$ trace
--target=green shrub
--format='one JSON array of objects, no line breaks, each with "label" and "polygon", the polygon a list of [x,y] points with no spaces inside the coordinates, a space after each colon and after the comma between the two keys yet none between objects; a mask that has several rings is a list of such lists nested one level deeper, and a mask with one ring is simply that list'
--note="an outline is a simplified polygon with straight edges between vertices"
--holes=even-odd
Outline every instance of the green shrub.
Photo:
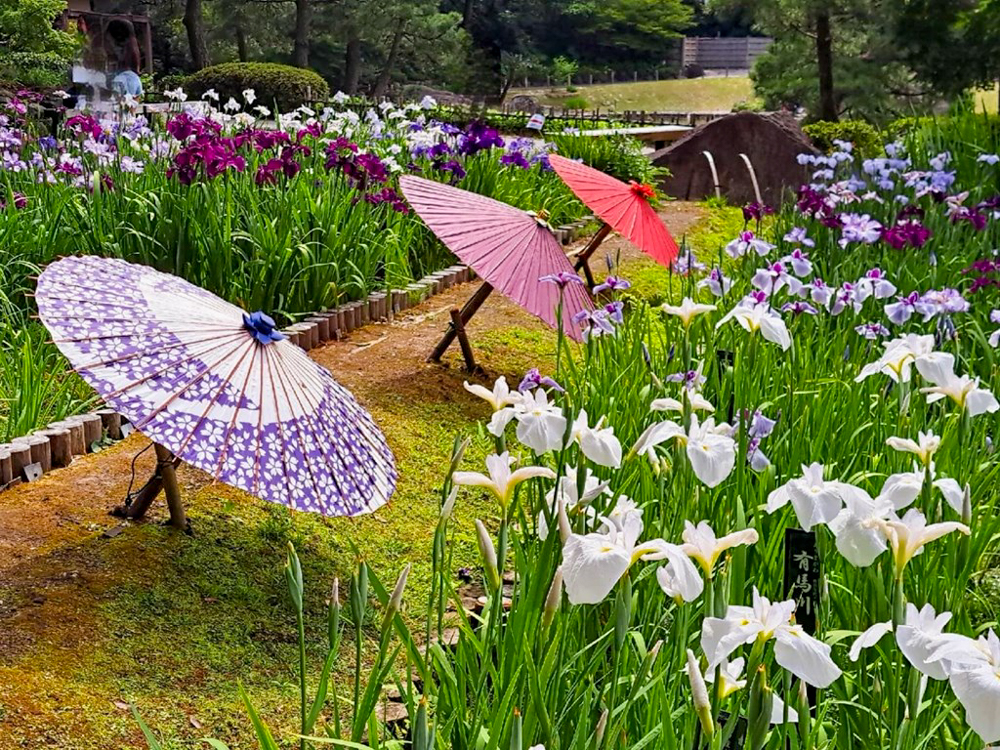
[{"label": "green shrub", "polygon": [[564,100],[563,103],[564,108],[569,109],[587,109],[589,105],[588,101],[582,96],[572,96]]},{"label": "green shrub", "polygon": [[67,84],[68,61],[57,53],[12,52],[0,59],[0,80],[11,82],[23,87],[43,89],[60,87]]},{"label": "green shrub", "polygon": [[935,118],[926,116],[922,117],[912,116],[895,119],[884,128],[889,139],[894,139],[906,136],[920,129],[933,123]]},{"label": "green shrub", "polygon": [[178,88],[185,88],[190,76],[179,74],[171,74],[160,77],[156,82],[154,88],[158,91],[172,91]]},{"label": "green shrub", "polygon": [[821,121],[804,126],[803,130],[817,148],[825,152],[833,150],[835,140],[841,140],[853,143],[858,152],[864,156],[875,156],[880,151],[882,140],[878,130],[867,122],[860,120],[847,120],[839,122],[831,122]]},{"label": "green shrub", "polygon": [[311,70],[273,63],[243,63],[233,62],[208,67],[191,76],[185,83],[185,89],[191,97],[201,97],[207,90],[214,89],[223,102],[230,97],[241,100],[243,90],[253,89],[263,106],[275,106],[282,111],[289,111],[309,101],[324,101],[330,96],[329,87],[323,78]]},{"label": "green shrub", "polygon": [[666,169],[654,167],[650,161],[642,152],[642,144],[632,137],[621,135],[594,137],[575,135],[556,135],[551,139],[556,145],[557,153],[568,158],[582,160],[585,164],[623,180],[633,180],[650,183],[667,173]]}]

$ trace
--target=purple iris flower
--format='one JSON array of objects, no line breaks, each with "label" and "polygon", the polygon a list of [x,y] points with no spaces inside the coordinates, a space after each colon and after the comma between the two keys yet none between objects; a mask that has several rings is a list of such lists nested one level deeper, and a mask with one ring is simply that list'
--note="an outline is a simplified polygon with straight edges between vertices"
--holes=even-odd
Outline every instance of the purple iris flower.
[{"label": "purple iris flower", "polygon": [[564,392],[564,388],[556,381],[550,377],[541,375],[538,368],[531,368],[524,376],[518,388],[519,392],[523,393],[541,386],[551,388],[559,392]]},{"label": "purple iris flower", "polygon": [[749,417],[748,433],[751,437],[758,438],[765,438],[771,435],[778,420],[773,420],[767,417],[758,409],[753,412]]},{"label": "purple iris flower", "polygon": [[619,301],[614,301],[605,305],[604,310],[607,314],[610,320],[617,324],[621,324],[623,321],[623,302]]},{"label": "purple iris flower", "polygon": [[681,276],[686,276],[693,271],[702,271],[707,267],[698,260],[692,252],[689,250],[678,255],[673,262],[671,267],[673,272]]},{"label": "purple iris flower", "polygon": [[829,304],[829,312],[833,315],[838,315],[849,307],[853,308],[855,314],[861,311],[863,304],[863,300],[859,298],[856,287],[852,284],[848,283],[844,283],[835,293]]},{"label": "purple iris flower", "polygon": [[742,212],[745,223],[753,220],[760,222],[765,215],[770,215],[774,213],[774,209],[770,206],[757,202],[753,202],[742,207]]},{"label": "purple iris flower", "polygon": [[799,277],[807,276],[812,273],[813,269],[812,264],[805,252],[797,248],[783,258],[781,262],[790,265],[793,274]]},{"label": "purple iris flower", "polygon": [[778,262],[769,266],[757,269],[751,281],[753,286],[769,294],[775,294],[787,286],[789,294],[797,294],[802,287],[802,283],[796,278],[788,274],[783,263]]},{"label": "purple iris flower", "polygon": [[706,277],[698,282],[697,287],[702,288],[707,287],[715,297],[722,297],[729,292],[732,284],[731,279],[725,276],[720,267],[713,267]]},{"label": "purple iris flower", "polygon": [[815,246],[815,241],[807,236],[807,230],[802,227],[794,227],[784,235],[784,241],[789,243],[802,245],[811,248]]},{"label": "purple iris flower", "polygon": [[922,295],[914,306],[914,311],[923,315],[924,323],[939,315],[948,315],[966,312],[970,309],[970,304],[956,288],[945,288],[940,290],[930,290]]},{"label": "purple iris flower", "polygon": [[577,284],[581,285],[585,282],[577,274],[563,271],[543,276],[539,278],[540,282],[556,284],[561,291],[571,284]]},{"label": "purple iris flower", "polygon": [[809,296],[812,301],[821,306],[826,306],[830,301],[833,294],[833,289],[827,285],[821,278],[815,278],[812,283],[803,288],[809,290]]},{"label": "purple iris flower", "polygon": [[504,153],[500,158],[500,163],[505,166],[513,166],[525,169],[529,169],[531,165],[521,152],[517,151]]},{"label": "purple iris flower", "polygon": [[918,220],[900,220],[891,228],[883,229],[882,238],[893,248],[899,250],[903,249],[908,245],[917,248],[922,247],[931,236],[931,231]]},{"label": "purple iris flower", "polygon": [[881,269],[877,268],[872,268],[858,282],[856,286],[857,294],[860,301],[863,302],[870,296],[874,296],[875,299],[884,299],[893,296],[898,288],[889,280]]},{"label": "purple iris flower", "polygon": [[[22,210],[28,206],[28,198],[19,192],[14,192],[13,197],[12,204],[15,210]],[[0,199],[0,211],[6,210],[7,206],[6,202]]]},{"label": "purple iris flower", "polygon": [[799,300],[799,301],[785,303],[781,308],[782,312],[789,312],[796,316],[804,314],[815,315],[817,314],[817,309],[807,302]]},{"label": "purple iris flower", "polygon": [[876,340],[881,337],[888,336],[890,332],[885,326],[877,322],[863,324],[855,327],[856,332],[869,340]]},{"label": "purple iris flower", "polygon": [[754,232],[748,230],[740,233],[738,237],[727,244],[725,248],[726,253],[734,258],[743,257],[748,251],[752,249],[761,257],[766,256],[775,246],[756,237]]},{"label": "purple iris flower", "polygon": [[685,388],[689,390],[699,390],[706,380],[706,377],[697,370],[690,370],[685,372],[669,374],[666,378],[666,382],[672,382],[679,383]]},{"label": "purple iris flower", "polygon": [[595,294],[606,290],[617,291],[621,291],[629,289],[631,286],[630,282],[622,278],[612,275],[606,277],[603,283],[596,285],[593,290]]},{"label": "purple iris flower", "polygon": [[588,341],[593,337],[598,337],[608,334],[613,334],[615,329],[614,324],[605,309],[599,309],[592,312],[586,310],[582,310],[575,314],[572,319],[574,323],[579,325],[588,324],[583,328],[582,334],[584,341]]}]

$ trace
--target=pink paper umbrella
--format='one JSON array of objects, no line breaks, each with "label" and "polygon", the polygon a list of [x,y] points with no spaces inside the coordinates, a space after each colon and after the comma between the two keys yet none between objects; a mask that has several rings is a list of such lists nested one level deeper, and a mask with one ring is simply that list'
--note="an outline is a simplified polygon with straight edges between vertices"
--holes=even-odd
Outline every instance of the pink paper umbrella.
[{"label": "pink paper umbrella", "polygon": [[618,232],[661,265],[669,267],[680,251],[677,244],[649,202],[656,194],[651,186],[633,181],[627,184],[598,170],[556,154],[549,154],[549,163],[570,189],[606,224],[577,257],[577,268],[584,268],[592,286],[593,280],[586,262],[612,229]]},{"label": "pink paper umbrella", "polygon": [[[471,267],[485,282],[461,312],[455,311],[451,328],[431,356],[437,361],[457,335],[464,339],[464,326],[494,288],[498,291],[552,327],[557,327],[557,309],[562,303],[562,329],[575,340],[582,340],[582,326],[573,319],[579,312],[593,309],[591,299],[581,283],[552,283],[541,279],[546,278],[577,281],[572,265],[541,215],[533,214],[489,198],[437,182],[412,176],[403,176],[400,180],[402,192],[427,225],[452,252]],[[474,368],[467,345],[463,340],[463,348],[470,369]]]},{"label": "pink paper umbrella", "polygon": [[182,279],[122,260],[72,256],[50,264],[39,277],[36,297],[41,320],[48,327],[58,348],[99,395],[156,444],[159,468],[152,492],[140,493],[139,507],[128,506],[125,516],[141,516],[163,486],[175,525],[186,525],[173,468],[179,458],[225,482],[266,500],[300,510],[335,516],[366,514],[387,502],[395,486],[396,472],[391,451],[369,414],[326,371],[274,328],[274,321],[262,313],[249,313]]}]

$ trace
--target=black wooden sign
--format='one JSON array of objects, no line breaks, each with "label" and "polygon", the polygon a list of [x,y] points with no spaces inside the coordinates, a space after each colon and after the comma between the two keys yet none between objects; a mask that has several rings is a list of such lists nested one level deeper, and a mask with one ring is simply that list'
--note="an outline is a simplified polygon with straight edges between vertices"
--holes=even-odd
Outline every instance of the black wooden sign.
[{"label": "black wooden sign", "polygon": [[821,590],[821,567],[815,532],[792,528],[787,528],[785,534],[784,582],[785,596],[794,599],[796,603],[795,618],[807,633],[813,634],[817,632]]}]

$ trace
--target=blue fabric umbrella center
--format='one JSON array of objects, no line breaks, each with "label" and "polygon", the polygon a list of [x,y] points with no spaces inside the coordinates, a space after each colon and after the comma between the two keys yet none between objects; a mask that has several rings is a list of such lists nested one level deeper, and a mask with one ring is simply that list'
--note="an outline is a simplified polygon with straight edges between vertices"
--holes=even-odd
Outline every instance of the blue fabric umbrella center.
[{"label": "blue fabric umbrella center", "polygon": [[269,316],[261,311],[259,311],[249,314],[243,313],[244,328],[250,332],[259,343],[266,345],[283,340],[286,338],[281,332],[276,329],[275,321]]}]

